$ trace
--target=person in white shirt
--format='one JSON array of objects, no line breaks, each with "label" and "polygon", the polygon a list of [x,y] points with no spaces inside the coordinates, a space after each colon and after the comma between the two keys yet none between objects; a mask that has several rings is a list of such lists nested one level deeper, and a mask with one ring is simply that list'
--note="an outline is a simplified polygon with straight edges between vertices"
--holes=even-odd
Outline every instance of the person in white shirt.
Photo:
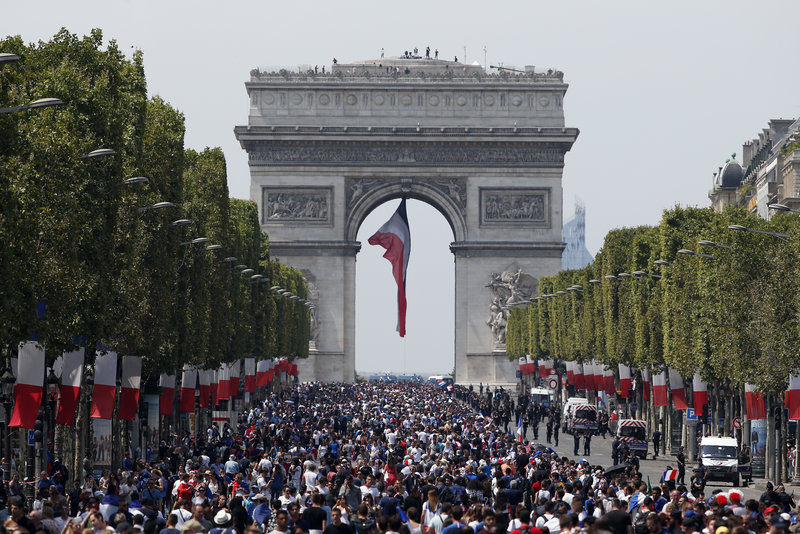
[{"label": "person in white shirt", "polygon": [[307,470],[304,472],[303,477],[306,489],[306,492],[310,492],[313,487],[317,485],[318,474],[316,470],[316,465],[312,464],[308,466]]},{"label": "person in white shirt", "polygon": [[371,494],[373,497],[373,502],[378,502],[380,495],[378,488],[373,486],[374,482],[374,477],[368,474],[365,480],[365,484],[360,487],[362,495],[362,500],[367,494]]}]

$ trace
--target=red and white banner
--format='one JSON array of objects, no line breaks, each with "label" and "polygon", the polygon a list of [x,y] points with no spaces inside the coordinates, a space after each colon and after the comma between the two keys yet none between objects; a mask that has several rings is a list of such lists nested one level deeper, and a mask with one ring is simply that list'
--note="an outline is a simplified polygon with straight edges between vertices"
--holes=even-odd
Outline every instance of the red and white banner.
[{"label": "red and white banner", "polygon": [[666,372],[662,372],[652,376],[653,386],[653,406],[658,407],[667,406],[668,400],[666,381]]},{"label": "red and white banner", "polygon": [[193,413],[195,410],[194,402],[198,371],[187,364],[183,366],[181,384],[180,413]]},{"label": "red and white banner", "polygon": [[134,420],[137,414],[141,383],[141,376],[142,358],[134,355],[127,355],[122,358],[122,373],[120,398],[118,412],[118,416],[120,420]]},{"label": "red and white banner", "polygon": [[244,361],[245,387],[245,392],[251,393],[255,393],[256,375],[256,364],[254,358],[246,358]]},{"label": "red and white banner", "polygon": [[551,373],[554,367],[553,360],[551,359],[543,359],[538,361],[539,372],[540,378],[544,378],[548,377]]},{"label": "red and white banner", "polygon": [[707,383],[700,378],[699,373],[694,373],[692,384],[693,392],[693,402],[694,408],[697,413],[702,413],[703,405],[708,405],[708,398]]},{"label": "red and white banner", "polygon": [[622,398],[627,399],[629,391],[632,385],[631,376],[631,371],[629,366],[622,364],[618,364],[619,375],[620,389]]},{"label": "red and white banner", "polygon": [[642,378],[643,396],[643,401],[650,401],[651,374],[649,370],[645,369],[641,371]]},{"label": "red and white banner", "polygon": [[673,403],[674,408],[678,410],[684,410],[688,409],[688,404],[686,398],[683,379],[678,372],[670,368],[669,371],[669,380]]},{"label": "red and white banner", "polygon": [[229,380],[230,370],[227,364],[223,364],[217,372],[218,384],[218,401],[225,401],[229,399],[229,395],[230,389]]},{"label": "red and white banner", "polygon": [[575,385],[577,390],[586,390],[586,383],[584,371],[584,366],[581,362],[576,362],[574,370],[575,376]]},{"label": "red and white banner", "polygon": [[613,371],[610,369],[604,368],[603,370],[604,390],[609,395],[616,395],[615,377]]},{"label": "red and white banner", "polygon": [[602,374],[601,370],[596,362],[593,359],[592,362],[585,364],[584,369],[587,385],[587,390],[594,391],[599,391],[602,387]]},{"label": "red and white banner", "polygon": [[267,360],[259,360],[256,365],[256,383],[257,387],[266,387],[268,382],[267,381],[267,372],[270,368],[271,361]]},{"label": "red and white banner", "polygon": [[756,387],[750,384],[745,384],[745,395],[747,415],[749,420],[755,420],[766,419],[766,414],[765,401],[761,392],[754,391]]},{"label": "red and white banner", "polygon": [[220,400],[219,396],[220,392],[220,381],[222,378],[222,373],[221,369],[217,370],[212,370],[211,373],[211,387],[210,385],[212,400],[212,406],[217,406]]},{"label": "red and white banner", "polygon": [[518,360],[519,370],[521,375],[523,376],[527,375],[527,373],[526,362],[525,357],[520,357]]},{"label": "red and white banner", "polygon": [[116,390],[117,360],[117,352],[109,351],[104,353],[96,352],[94,368],[94,382],[92,398],[92,405],[90,417],[101,419],[112,419]]},{"label": "red and white banner", "polygon": [[575,362],[567,361],[566,366],[567,384],[575,386]]},{"label": "red and white banner", "polygon": [[199,393],[199,397],[198,401],[199,407],[206,408],[210,406],[211,383],[213,376],[213,370],[199,370],[198,373]]},{"label": "red and white banner", "polygon": [[162,373],[160,376],[159,384],[162,390],[159,400],[159,413],[162,415],[171,415],[174,411],[173,407],[175,387],[175,375],[169,375]]},{"label": "red and white banner", "polygon": [[238,397],[239,391],[239,384],[241,373],[241,365],[240,360],[236,360],[230,364],[229,379],[229,394],[230,398],[234,398]]},{"label": "red and white banner", "polygon": [[526,355],[525,360],[526,358],[526,374],[531,375],[535,374],[536,363],[534,359],[529,355]]},{"label": "red and white banner", "polygon": [[398,288],[397,296],[398,314],[397,330],[402,338],[406,332],[406,310],[407,306],[406,295],[406,276],[411,247],[411,238],[406,209],[406,199],[404,197],[396,211],[388,221],[378,229],[376,233],[370,237],[368,241],[370,245],[378,245],[386,249],[383,256],[392,264],[392,273]]},{"label": "red and white banner", "polygon": [[791,375],[789,379],[789,386],[785,394],[785,406],[789,411],[789,420],[800,420],[800,375]]},{"label": "red and white banner", "polygon": [[12,416],[8,426],[33,429],[39,412],[43,395],[43,385],[45,374],[45,352],[43,346],[39,345],[34,341],[21,342],[18,349],[16,380],[14,388],[14,406]]},{"label": "red and white banner", "polygon": [[77,412],[85,353],[85,348],[82,347],[77,350],[72,352],[64,353],[62,357],[61,374],[61,388],[57,414],[55,420],[57,424],[66,425],[70,426],[74,424],[75,417]]}]

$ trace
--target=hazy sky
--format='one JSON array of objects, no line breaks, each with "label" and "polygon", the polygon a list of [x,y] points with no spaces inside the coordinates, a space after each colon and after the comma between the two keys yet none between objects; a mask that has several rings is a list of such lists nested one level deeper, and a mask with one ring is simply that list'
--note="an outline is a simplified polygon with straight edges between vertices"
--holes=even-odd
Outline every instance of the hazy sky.
[{"label": "hazy sky", "polygon": [[[345,62],[378,57],[381,47],[390,56],[415,48],[439,48],[441,58],[463,57],[483,64],[485,46],[489,64],[562,69],[570,86],[564,102],[567,126],[580,128],[581,134],[567,158],[564,173],[564,214],[570,214],[576,195],[586,203],[588,247],[595,254],[610,228],[658,223],[662,210],[677,204],[706,206],[713,172],[735,151],[740,159],[741,143],[756,136],[771,118],[796,118],[800,113],[800,1],[604,1],[394,2],[357,1],[317,2],[101,1],[74,1],[5,2],[0,11],[0,34],[20,34],[27,42],[49,38],[63,26],[82,35],[94,27],[103,29],[106,39],[116,39],[124,50],[142,49],[150,94],[159,94],[186,115],[186,147],[221,146],[226,154],[231,196],[249,197],[249,175],[246,157],[233,136],[233,126],[247,123],[248,102],[244,83],[255,66],[330,65],[333,57]],[[449,373],[453,367],[453,259],[447,247],[454,237],[442,216],[425,203],[408,202],[413,248],[409,277],[408,335],[404,342],[396,336],[393,286],[387,261],[365,241],[393,212],[397,201],[381,206],[368,217],[358,235],[364,245],[357,261],[357,371],[383,370]]]}]

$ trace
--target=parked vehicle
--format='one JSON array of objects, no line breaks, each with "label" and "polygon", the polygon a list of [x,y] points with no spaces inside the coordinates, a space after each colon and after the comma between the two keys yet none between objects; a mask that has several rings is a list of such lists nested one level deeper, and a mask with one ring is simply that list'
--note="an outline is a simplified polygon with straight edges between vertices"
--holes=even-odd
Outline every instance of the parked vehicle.
[{"label": "parked vehicle", "polygon": [[639,458],[646,459],[648,452],[648,445],[649,441],[648,436],[648,425],[646,421],[631,419],[620,419],[617,423],[616,437],[627,444],[630,451],[635,453]]},{"label": "parked vehicle", "polygon": [[563,430],[567,433],[573,433],[577,431],[583,432],[596,433],[598,429],[598,414],[597,407],[591,404],[584,398],[573,397],[568,399],[564,406],[562,419],[563,423]]},{"label": "parked vehicle", "polygon": [[551,391],[545,388],[535,387],[530,388],[530,401],[538,403],[541,405],[549,408],[551,404]]}]

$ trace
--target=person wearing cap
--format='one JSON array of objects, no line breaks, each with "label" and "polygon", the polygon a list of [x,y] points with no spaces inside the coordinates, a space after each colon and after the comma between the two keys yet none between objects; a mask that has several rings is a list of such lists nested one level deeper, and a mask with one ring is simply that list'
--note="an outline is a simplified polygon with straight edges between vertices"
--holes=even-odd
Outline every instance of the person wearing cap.
[{"label": "person wearing cap", "polygon": [[267,522],[272,512],[267,502],[266,496],[260,493],[251,498],[254,505],[251,515],[255,523],[262,525]]}]

